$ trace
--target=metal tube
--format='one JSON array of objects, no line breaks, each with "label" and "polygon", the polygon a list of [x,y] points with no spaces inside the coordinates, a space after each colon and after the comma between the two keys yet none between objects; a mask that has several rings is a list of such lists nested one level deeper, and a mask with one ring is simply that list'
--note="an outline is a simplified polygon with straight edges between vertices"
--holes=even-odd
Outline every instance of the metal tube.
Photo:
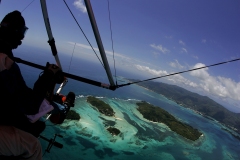
[{"label": "metal tube", "polygon": [[95,36],[99,49],[103,62],[108,78],[111,85],[111,86],[115,86],[109,65],[107,59],[104,48],[102,42],[98,29],[94,15],[91,5],[90,0],[84,0],[90,20],[93,30]]},{"label": "metal tube", "polygon": [[[40,0],[41,4],[42,11],[45,24],[49,39],[49,41],[48,42],[51,48],[53,56],[55,57],[56,62],[58,66],[58,67],[62,69],[62,67],[58,56],[56,47],[51,28],[49,18],[47,9],[46,2],[45,0]],[[57,92],[59,94],[62,88],[62,87],[58,89]],[[65,82],[63,82],[61,86],[63,86]]]},{"label": "metal tube", "polygon": [[56,47],[51,28],[49,18],[47,9],[46,2],[45,0],[40,0],[41,4],[42,11],[45,24],[47,32],[49,38],[49,42],[48,40],[50,46],[51,46],[52,53],[55,58],[56,62],[59,68],[60,67],[62,70],[62,67],[58,56]]},{"label": "metal tube", "polygon": [[[68,73],[63,72],[64,76],[74,80],[80,81],[85,83],[100,87],[107,88],[105,89],[115,90],[117,86],[113,86],[106,84],[100,82],[85,78],[75,75]],[[47,67],[43,66],[30,62],[26,61],[16,57],[14,57],[14,61],[18,63],[22,63],[29,66],[39,69],[43,70],[46,69],[46,68]]]}]

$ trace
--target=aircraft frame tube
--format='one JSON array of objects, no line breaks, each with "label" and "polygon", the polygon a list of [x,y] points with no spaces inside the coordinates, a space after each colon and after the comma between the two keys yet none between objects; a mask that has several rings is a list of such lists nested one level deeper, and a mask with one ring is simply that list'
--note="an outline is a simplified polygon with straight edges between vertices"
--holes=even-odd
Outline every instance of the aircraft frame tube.
[{"label": "aircraft frame tube", "polygon": [[[55,57],[56,62],[58,66],[58,67],[62,69],[62,68],[59,57],[58,56],[56,47],[51,28],[49,18],[47,9],[46,2],[45,0],[40,0],[43,16],[47,32],[49,39],[49,41],[48,42],[51,48],[53,56]],[[58,94],[60,93],[62,88],[67,81],[66,79],[61,85],[57,91],[56,93]]]},{"label": "aircraft frame tube", "polygon": [[[110,90],[114,90],[118,87],[114,86],[111,86],[111,85],[99,82],[89,79],[85,78],[75,75],[68,73],[63,72],[64,76],[74,80],[80,81],[85,83],[100,87],[105,88]],[[41,65],[30,62],[16,57],[14,57],[14,60],[15,62],[24,64],[38,69],[45,70],[46,68],[45,66],[41,66]]]},{"label": "aircraft frame tube", "polygon": [[99,49],[103,62],[105,68],[109,81],[112,86],[115,86],[109,65],[107,59],[104,48],[102,42],[98,29],[94,15],[91,5],[90,0],[84,0],[85,2],[85,3],[89,17],[93,30],[95,36]]},{"label": "aircraft frame tube", "polygon": [[58,56],[56,47],[51,28],[49,18],[47,9],[46,2],[45,0],[40,0],[41,4],[42,11],[45,24],[47,32],[49,39],[49,41],[48,42],[51,47],[52,53],[55,58],[57,64],[62,70],[62,67]]}]

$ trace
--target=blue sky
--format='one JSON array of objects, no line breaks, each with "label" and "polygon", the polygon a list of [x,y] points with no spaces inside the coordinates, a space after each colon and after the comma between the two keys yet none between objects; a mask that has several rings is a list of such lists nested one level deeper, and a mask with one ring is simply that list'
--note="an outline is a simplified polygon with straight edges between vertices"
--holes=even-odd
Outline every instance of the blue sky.
[{"label": "blue sky", "polygon": [[[233,59],[240,57],[240,1],[216,0],[211,1],[205,0],[199,1],[179,0],[130,0],[109,0],[111,21],[113,37],[113,43],[117,70],[125,70],[131,73],[139,75],[145,78],[150,78],[180,71]],[[240,62],[235,62],[230,64],[205,69],[161,79],[161,81],[177,85],[198,93],[209,96],[219,102],[233,111],[240,112]],[[47,1],[50,21],[57,47],[59,52],[70,55],[72,54],[74,44],[76,43],[74,55],[100,64],[83,35],[74,21],[66,7],[63,1]],[[22,10],[33,0],[16,1],[18,0],[2,0],[0,7],[0,20],[9,12],[15,10],[23,11],[22,14],[25,17],[26,23],[29,29],[23,42],[25,46],[29,45],[49,49],[49,47],[46,41],[48,39],[41,12],[40,2],[36,0],[26,9]],[[112,48],[110,26],[107,0],[92,0],[91,2],[100,33],[103,44],[106,51],[111,68],[113,69]],[[94,48],[97,48],[83,0],[66,0],[69,6]]]}]

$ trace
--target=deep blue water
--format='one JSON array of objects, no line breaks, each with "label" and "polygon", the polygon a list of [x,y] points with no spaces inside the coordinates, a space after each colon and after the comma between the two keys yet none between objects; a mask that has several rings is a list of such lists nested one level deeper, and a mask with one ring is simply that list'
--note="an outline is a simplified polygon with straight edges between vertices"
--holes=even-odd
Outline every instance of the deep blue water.
[{"label": "deep blue water", "polygon": [[[89,85],[69,79],[68,83],[61,93],[66,94],[70,91],[74,91],[79,97],[76,100],[76,104],[74,108],[81,116],[80,122],[67,123],[62,126],[48,126],[43,134],[47,137],[51,138],[56,133],[61,134],[65,137],[56,139],[64,145],[64,149],[52,148],[51,153],[44,154],[44,159],[122,159],[211,159],[223,160],[228,159],[240,159],[240,141],[234,138],[233,136],[221,129],[221,125],[215,122],[201,116],[188,109],[182,107],[160,95],[145,89],[136,85],[127,86],[113,91]],[[167,129],[154,123],[143,120],[136,111],[136,107],[135,103],[140,100],[149,102],[166,110],[180,120],[200,130],[204,135],[200,140],[193,142],[187,140]],[[78,60],[73,62],[70,71],[74,74],[100,81],[107,82],[106,76],[100,67],[96,64],[86,61]],[[118,116],[126,121],[124,122],[107,118],[101,115],[89,106],[85,100],[88,95],[100,97],[114,108]],[[24,65],[20,65],[21,70],[28,85],[32,87],[38,76],[41,71]],[[39,56],[30,56],[25,53],[18,53],[21,58],[35,61],[35,62],[44,65],[48,58]],[[120,136],[112,137],[104,128],[110,124],[119,127],[123,132]],[[68,68],[69,58],[62,56],[65,68]],[[121,76],[129,78],[133,78],[129,73],[120,72]],[[41,140],[43,151],[47,146],[47,142]],[[83,67],[79,68],[78,63]]]}]

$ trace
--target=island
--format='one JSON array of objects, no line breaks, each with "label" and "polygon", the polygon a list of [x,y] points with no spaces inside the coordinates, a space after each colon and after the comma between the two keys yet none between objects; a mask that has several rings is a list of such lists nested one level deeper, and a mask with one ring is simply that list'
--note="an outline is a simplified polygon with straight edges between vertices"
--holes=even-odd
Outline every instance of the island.
[{"label": "island", "polygon": [[104,102],[100,100],[99,99],[92,96],[88,96],[87,98],[87,102],[91,104],[93,106],[97,108],[99,112],[107,116],[114,116],[114,112],[115,113],[112,108],[111,108],[109,104],[107,104]]},{"label": "island", "polygon": [[[220,123],[225,125],[229,128],[233,129],[235,131],[239,134],[240,134],[240,113],[235,113],[231,111],[230,111],[223,106],[206,96],[203,96],[180,87],[175,85],[172,85],[160,82],[149,81],[147,82],[138,83],[138,85],[143,87],[156,93],[164,96],[170,100],[174,101],[175,102],[183,107],[191,109],[197,113],[207,118],[212,120],[216,120]],[[134,82],[139,80],[134,80],[132,79],[128,81]]]},{"label": "island", "polygon": [[196,129],[195,129],[191,126],[187,124],[183,123],[179,121],[173,116],[166,111],[160,108],[161,107],[154,106],[144,101],[138,103],[136,103],[138,107],[138,111],[142,114],[144,118],[154,122],[163,123],[168,126],[171,130],[184,137],[190,140],[194,141],[198,139],[198,138],[203,134]]},{"label": "island", "polygon": [[110,127],[106,129],[114,136],[118,135],[120,133],[120,129],[119,131],[118,129],[113,127]]},{"label": "island", "polygon": [[67,114],[65,119],[76,120],[80,120],[80,116],[76,111],[72,110],[70,110]]}]

